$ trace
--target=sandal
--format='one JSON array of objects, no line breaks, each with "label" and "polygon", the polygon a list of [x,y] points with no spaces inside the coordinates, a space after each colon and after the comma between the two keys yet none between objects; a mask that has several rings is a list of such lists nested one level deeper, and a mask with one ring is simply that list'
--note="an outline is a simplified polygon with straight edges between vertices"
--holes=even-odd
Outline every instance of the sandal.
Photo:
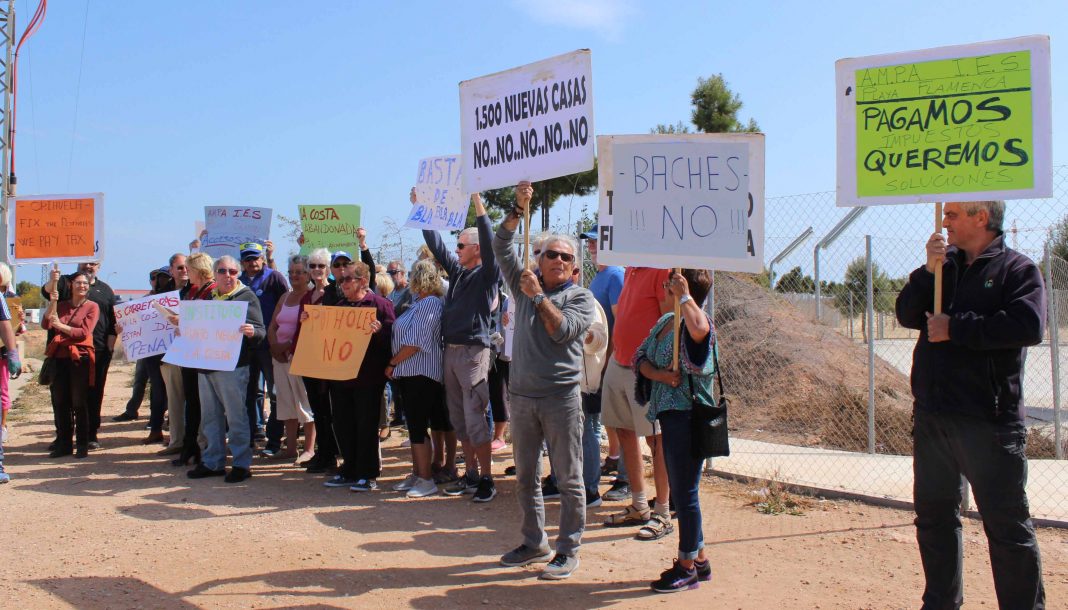
[{"label": "sandal", "polygon": [[650,520],[651,511],[647,510],[641,510],[630,504],[626,509],[619,513],[612,514],[603,524],[607,527],[619,527],[642,526],[646,525]]},{"label": "sandal", "polygon": [[670,521],[670,517],[666,517],[658,513],[652,513],[651,518],[640,528],[634,538],[641,541],[647,541],[658,540],[670,534],[674,531],[674,527]]}]

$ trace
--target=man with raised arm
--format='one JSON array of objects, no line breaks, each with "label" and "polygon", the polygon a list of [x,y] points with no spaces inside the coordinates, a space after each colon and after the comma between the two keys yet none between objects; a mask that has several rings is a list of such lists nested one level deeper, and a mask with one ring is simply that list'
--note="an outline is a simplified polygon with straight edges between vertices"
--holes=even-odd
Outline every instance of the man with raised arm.
[{"label": "man with raised arm", "polygon": [[[583,414],[580,387],[583,362],[583,343],[596,314],[594,295],[573,281],[577,250],[575,239],[561,235],[546,236],[536,262],[540,274],[524,268],[513,247],[514,232],[534,193],[530,182],[521,182],[516,188],[517,205],[500,226],[492,245],[500,263],[502,273],[515,300],[515,327],[512,357],[514,374],[510,381],[512,438],[517,480],[516,494],[523,516],[521,545],[501,557],[502,565],[519,566],[541,561],[549,562],[540,577],[556,581],[570,576],[579,565],[577,554],[585,524],[586,499],[583,478]],[[561,497],[560,524],[555,553],[550,549],[544,527],[545,518],[541,484],[541,454],[543,441],[547,441]]]},{"label": "man with raised arm", "polygon": [[[914,497],[917,537],[926,583],[922,599],[924,609],[957,609],[963,604],[961,506],[965,478],[970,482],[987,537],[996,594],[1000,608],[1045,608],[1040,556],[1025,489],[1027,476],[1025,412],[1022,396],[1025,348],[1042,342],[1047,301],[1041,275],[1033,260],[1007,247],[1002,230],[1005,207],[1004,201],[947,202],[942,225],[947,231],[949,248],[941,232],[934,233],[926,244],[926,264],[912,272],[896,303],[897,318],[903,326],[921,331],[914,350],[911,384],[914,397]],[[941,266],[944,313],[934,313],[935,271]]]},{"label": "man with raised arm", "polygon": [[[445,300],[441,327],[445,346],[443,367],[445,392],[450,420],[464,451],[468,471],[443,492],[448,495],[474,494],[473,502],[490,502],[496,495],[491,468],[491,451],[492,435],[487,419],[489,401],[488,372],[491,356],[492,312],[497,295],[497,281],[500,272],[492,248],[492,227],[479,194],[474,194],[471,199],[476,211],[476,227],[463,230],[458,237],[455,252],[450,252],[436,230],[424,230],[423,234],[427,245],[448,276],[449,284]],[[409,201],[416,204],[416,193],[413,187]]]}]

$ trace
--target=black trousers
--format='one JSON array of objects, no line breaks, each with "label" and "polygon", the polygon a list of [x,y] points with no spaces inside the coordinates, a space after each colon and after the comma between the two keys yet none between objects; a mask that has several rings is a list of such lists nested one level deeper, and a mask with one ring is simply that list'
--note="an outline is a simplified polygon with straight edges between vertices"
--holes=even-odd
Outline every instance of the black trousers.
[{"label": "black trousers", "polygon": [[510,361],[502,360],[499,355],[494,355],[488,374],[488,387],[490,394],[490,403],[492,416],[494,423],[503,423],[509,421],[510,400],[509,393],[509,369]]},{"label": "black trousers", "polygon": [[377,479],[381,472],[381,461],[378,435],[381,403],[384,384],[367,387],[352,388],[330,381],[330,393],[333,421],[333,427],[339,450],[344,462],[338,473],[351,480],[368,479]]},{"label": "black trousers", "polygon": [[51,396],[57,430],[57,449],[69,449],[73,447],[72,438],[76,436],[77,447],[86,447],[90,441],[89,392],[89,367],[88,358],[75,362],[68,358],[55,358],[56,368],[55,377],[50,386]]},{"label": "black trousers", "polygon": [[926,580],[922,607],[927,610],[958,609],[963,602],[962,566],[963,556],[960,512],[963,490],[963,477],[970,482],[987,538],[996,593],[1001,610],[1046,608],[1038,544],[1030,516],[1026,493],[1027,463],[1025,456],[1026,431],[1022,425],[998,425],[983,419],[951,414],[938,414],[916,410],[914,426],[914,492],[917,538]]},{"label": "black trousers", "polygon": [[166,412],[168,408],[166,387],[161,371],[162,355],[145,358],[145,365],[150,387],[150,417],[149,422],[151,432],[162,432]]},{"label": "black trousers", "polygon": [[95,373],[94,386],[88,389],[88,412],[90,441],[97,441],[97,434],[101,424],[101,415],[104,392],[107,378],[112,358],[112,352],[105,347],[98,347],[95,352]]},{"label": "black trousers", "polygon": [[201,451],[198,441],[201,419],[201,407],[199,393],[198,373],[196,369],[182,367],[181,371],[183,388],[185,397],[185,429],[182,456],[187,458],[200,455]]},{"label": "black trousers", "polygon": [[318,458],[328,464],[332,464],[337,461],[338,447],[333,428],[333,422],[328,382],[320,379],[303,377],[316,428],[316,444],[315,453]]}]

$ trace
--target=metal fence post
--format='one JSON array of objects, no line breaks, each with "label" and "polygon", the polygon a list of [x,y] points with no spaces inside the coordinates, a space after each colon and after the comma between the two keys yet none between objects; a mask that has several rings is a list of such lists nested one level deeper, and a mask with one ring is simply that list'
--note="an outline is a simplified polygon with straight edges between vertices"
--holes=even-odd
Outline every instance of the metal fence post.
[{"label": "metal fence post", "polygon": [[866,307],[868,354],[868,454],[875,454],[875,364],[874,299],[872,249],[872,235],[865,235],[866,251],[866,280],[867,300]]},{"label": "metal fence post", "polygon": [[1058,460],[1064,459],[1064,449],[1061,435],[1060,398],[1059,339],[1057,296],[1053,283],[1052,262],[1053,254],[1048,240],[1045,245],[1045,260],[1044,269],[1046,282],[1048,309],[1047,321],[1049,332],[1052,377],[1055,456]]},{"label": "metal fence post", "polygon": [[818,242],[814,248],[813,252],[814,264],[814,281],[815,285],[814,289],[815,303],[815,320],[818,324],[820,320],[821,312],[821,293],[820,270],[820,253],[821,243]]}]

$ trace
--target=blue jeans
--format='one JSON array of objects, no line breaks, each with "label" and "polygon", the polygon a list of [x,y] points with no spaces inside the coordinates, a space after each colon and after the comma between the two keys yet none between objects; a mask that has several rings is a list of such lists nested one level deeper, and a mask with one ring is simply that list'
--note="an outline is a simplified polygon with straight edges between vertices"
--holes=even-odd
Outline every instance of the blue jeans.
[{"label": "blue jeans", "polygon": [[1045,598],[1039,549],[1031,518],[1025,489],[1027,476],[1026,431],[1022,425],[996,424],[981,418],[916,410],[914,414],[914,499],[917,537],[926,583],[922,599],[924,609],[959,608],[963,600],[961,505],[964,477],[970,481],[987,538],[996,594],[1001,608],[1045,608]]},{"label": "blue jeans", "polygon": [[198,382],[202,415],[201,427],[208,444],[201,457],[204,466],[213,470],[223,470],[226,462],[227,432],[234,467],[250,468],[252,459],[247,411],[244,401],[249,375],[249,366],[239,366],[233,371],[214,371],[200,372]]},{"label": "blue jeans", "polygon": [[582,393],[583,412],[585,416],[582,439],[583,461],[583,480],[587,495],[599,494],[600,469],[601,465],[600,458],[600,393],[592,394]]},{"label": "blue jeans", "polygon": [[691,411],[662,411],[658,416],[662,432],[662,443],[671,492],[671,500],[675,503],[679,524],[679,560],[695,560],[704,546],[702,519],[699,500],[699,488],[704,460],[693,458],[691,452]]}]

